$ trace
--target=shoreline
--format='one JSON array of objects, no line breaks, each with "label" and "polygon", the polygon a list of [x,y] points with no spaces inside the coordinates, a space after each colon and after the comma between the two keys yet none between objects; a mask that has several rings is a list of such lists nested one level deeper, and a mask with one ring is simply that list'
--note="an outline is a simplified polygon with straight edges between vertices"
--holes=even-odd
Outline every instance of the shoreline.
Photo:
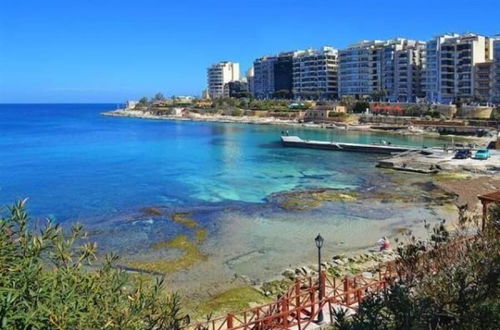
[{"label": "shoreline", "polygon": [[282,119],[271,117],[230,116],[222,115],[191,115],[188,117],[169,115],[155,115],[139,110],[134,110],[118,109],[100,113],[101,115],[111,117],[119,117],[143,119],[175,121],[202,122],[230,123],[237,124],[266,125],[284,126],[308,128],[323,129],[336,129],[350,131],[367,132],[398,135],[431,137],[452,138],[464,141],[472,141],[478,143],[487,143],[492,139],[488,137],[465,136],[455,135],[441,135],[435,132],[431,132],[421,129],[409,127],[403,130],[390,131],[375,129],[371,127],[373,125],[364,125],[360,124],[354,125],[346,123],[315,123],[311,122],[305,123],[301,123],[294,119]]},{"label": "shoreline", "polygon": [[[259,305],[275,300],[279,295],[284,293],[297,278],[317,275],[317,265],[310,261],[312,260],[292,264],[277,271],[274,276],[265,279],[261,282],[257,283],[247,276],[235,273],[233,281],[220,286],[216,288],[214,294],[191,303],[187,308],[192,314],[195,319],[203,320],[207,306],[214,308],[214,302],[218,302],[214,311],[214,317],[222,316],[226,313],[233,312]],[[404,242],[411,234],[426,240],[430,238],[430,232],[424,228],[423,222],[412,227],[393,228],[394,232],[387,235],[392,243],[392,250],[379,252],[375,243],[359,248],[350,249],[332,254],[332,251],[326,251],[321,266],[330,273],[339,277],[355,275],[374,276],[375,271],[379,264],[393,260],[398,256],[396,250],[398,242]],[[477,195],[487,192],[491,189],[500,189],[500,179],[492,180],[490,176],[480,175],[472,175],[468,177],[454,178],[445,177],[435,184],[437,190],[450,195],[450,199],[439,206],[433,206],[443,210],[448,208],[449,215],[453,214],[453,218],[441,218],[446,221],[445,226],[450,231],[455,230],[458,222],[459,207],[466,203],[468,207],[468,212],[479,216],[480,204]],[[231,303],[235,297],[246,303],[244,307],[239,308],[231,307]],[[476,186],[474,190],[466,189],[470,184]],[[427,207],[431,207],[431,203],[427,203]],[[248,290],[252,290],[249,295]]]}]

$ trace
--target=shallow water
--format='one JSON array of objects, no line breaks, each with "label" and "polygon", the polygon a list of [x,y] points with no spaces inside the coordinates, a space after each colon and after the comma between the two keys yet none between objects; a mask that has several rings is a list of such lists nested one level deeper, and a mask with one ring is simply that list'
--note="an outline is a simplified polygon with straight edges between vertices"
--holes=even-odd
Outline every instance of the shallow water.
[{"label": "shallow water", "polygon": [[[209,258],[187,271],[193,277],[217,282],[239,272],[255,278],[272,276],[280,268],[310,258],[314,253],[310,240],[319,232],[323,232],[331,244],[325,248],[330,252],[367,247],[395,226],[408,226],[423,218],[432,219],[440,218],[421,203],[397,203],[385,204],[372,201],[358,201],[353,203],[329,202],[314,210],[299,212],[286,211],[267,201],[270,194],[298,189],[333,188],[363,191],[383,188],[391,176],[374,167],[379,156],[281,147],[279,140],[280,132],[286,129],[292,134],[307,138],[369,143],[384,139],[396,144],[419,146],[443,145],[447,140],[391,135],[289,127],[201,122],[161,121],[100,116],[100,112],[114,108],[114,105],[0,105],[0,205],[6,205],[20,198],[29,197],[29,209],[35,217],[50,217],[61,223],[83,222],[103,249],[117,251],[126,258],[162,256],[161,252],[150,250],[152,243],[171,239],[182,233],[193,235],[192,231],[169,220],[169,214],[178,211],[190,211],[201,227],[209,229],[208,240],[199,247]],[[139,209],[149,206],[164,206],[164,217],[150,217],[141,213]],[[190,277],[184,273],[171,278],[180,284]]]}]

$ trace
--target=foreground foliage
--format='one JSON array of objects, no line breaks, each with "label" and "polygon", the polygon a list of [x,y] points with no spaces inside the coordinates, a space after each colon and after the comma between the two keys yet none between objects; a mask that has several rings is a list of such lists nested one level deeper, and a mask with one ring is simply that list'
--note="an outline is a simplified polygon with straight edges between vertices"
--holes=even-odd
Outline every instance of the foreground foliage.
[{"label": "foreground foliage", "polygon": [[470,224],[474,219],[462,212],[462,227],[452,234],[442,225],[432,230],[429,242],[420,241],[411,236],[408,243],[398,247],[399,261],[399,270],[403,278],[382,294],[371,296],[362,303],[357,314],[347,318],[345,310],[336,310],[337,323],[335,329],[349,330],[354,329],[497,329],[500,322],[500,250],[499,233],[500,205],[495,205],[490,214],[490,221],[486,231],[480,232],[472,239],[467,234],[470,229]]},{"label": "foreground foliage", "polygon": [[152,284],[134,280],[130,275],[113,267],[116,256],[107,256],[102,264],[98,266],[91,265],[96,259],[96,243],[77,244],[84,236],[81,226],[74,226],[70,233],[64,233],[60,226],[48,222],[37,234],[28,228],[29,219],[25,209],[25,201],[20,201],[9,209],[9,215],[0,219],[0,328],[9,329],[180,329],[184,319],[180,314],[180,301],[177,295],[166,296],[162,291],[163,283],[161,279]]}]

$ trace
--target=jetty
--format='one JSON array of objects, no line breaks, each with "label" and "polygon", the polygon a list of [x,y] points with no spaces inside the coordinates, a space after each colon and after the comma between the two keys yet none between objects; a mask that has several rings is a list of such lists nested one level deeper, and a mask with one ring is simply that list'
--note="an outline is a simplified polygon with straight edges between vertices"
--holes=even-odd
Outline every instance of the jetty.
[{"label": "jetty", "polygon": [[405,146],[396,146],[389,143],[370,144],[350,143],[330,141],[305,140],[297,136],[281,136],[281,141],[284,146],[289,147],[298,147],[305,148],[322,149],[336,151],[361,152],[363,153],[392,154],[412,151],[415,152],[423,152],[422,148],[409,147]]}]

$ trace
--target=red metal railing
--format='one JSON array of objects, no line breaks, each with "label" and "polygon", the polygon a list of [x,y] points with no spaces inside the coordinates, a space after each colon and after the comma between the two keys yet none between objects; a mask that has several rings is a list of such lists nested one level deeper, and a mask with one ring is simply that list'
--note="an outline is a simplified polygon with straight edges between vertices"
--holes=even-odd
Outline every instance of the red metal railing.
[{"label": "red metal railing", "polygon": [[[192,325],[187,329],[196,330],[253,330],[288,329],[295,326],[300,330],[306,329],[310,324],[316,320],[319,312],[327,307],[330,312],[334,306],[343,306],[354,310],[366,297],[374,293],[384,290],[405,275],[398,272],[395,260],[379,265],[376,276],[366,277],[361,275],[339,278],[322,271],[320,279],[323,299],[318,301],[319,280],[310,276],[299,279],[289,288],[287,292],[276,301],[236,313],[230,313],[225,316]],[[431,273],[435,271],[432,260],[426,260],[430,253],[445,256],[458,250],[474,240],[476,236],[471,236],[449,242],[445,245],[430,250],[423,254],[416,263],[417,268],[424,269]],[[329,312],[330,322],[333,323],[333,316]]]},{"label": "red metal railing", "polygon": [[295,326],[300,330],[304,329],[316,319],[318,312],[328,306],[328,310],[337,305],[353,308],[359,304],[367,295],[384,289],[394,281],[397,276],[393,262],[388,262],[379,267],[378,276],[371,278],[364,277],[359,275],[350,277],[338,278],[322,272],[321,276],[323,295],[323,299],[318,302],[319,281],[311,276],[299,279],[291,286],[287,292],[276,301],[236,313],[230,313],[225,316],[217,318],[191,326],[190,329],[199,330],[237,330],[241,329],[248,330],[287,329]]}]

